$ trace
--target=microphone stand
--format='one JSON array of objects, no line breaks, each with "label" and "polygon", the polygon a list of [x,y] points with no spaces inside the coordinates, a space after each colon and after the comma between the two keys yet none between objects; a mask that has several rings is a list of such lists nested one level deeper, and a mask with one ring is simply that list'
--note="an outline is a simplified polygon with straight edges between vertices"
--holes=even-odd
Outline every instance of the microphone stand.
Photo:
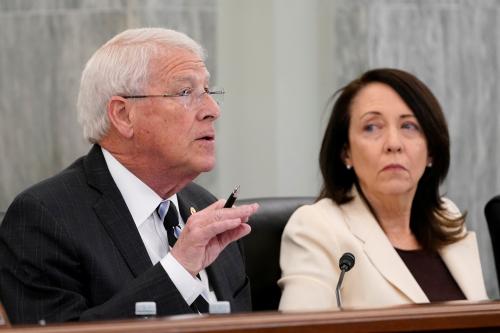
[{"label": "microphone stand", "polygon": [[336,289],[337,305],[339,309],[342,309],[341,295],[340,291],[340,287],[341,287],[344,276],[344,275],[346,271],[342,269],[341,272],[337,285]]},{"label": "microphone stand", "polygon": [[339,267],[341,271],[339,279],[337,285],[336,289],[337,305],[340,310],[342,310],[342,306],[340,289],[343,281],[344,275],[347,271],[348,271],[354,266],[355,262],[355,258],[353,254],[348,252],[345,252],[341,257],[339,261]]}]

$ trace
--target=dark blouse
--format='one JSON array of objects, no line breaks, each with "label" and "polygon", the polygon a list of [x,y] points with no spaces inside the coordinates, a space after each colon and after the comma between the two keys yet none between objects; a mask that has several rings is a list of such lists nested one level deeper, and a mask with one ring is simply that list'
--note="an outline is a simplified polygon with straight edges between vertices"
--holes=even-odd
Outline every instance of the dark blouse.
[{"label": "dark blouse", "polygon": [[466,298],[443,261],[437,252],[430,252],[423,250],[407,250],[395,249],[404,262],[426,295],[431,302],[437,302],[455,300],[461,300]]}]

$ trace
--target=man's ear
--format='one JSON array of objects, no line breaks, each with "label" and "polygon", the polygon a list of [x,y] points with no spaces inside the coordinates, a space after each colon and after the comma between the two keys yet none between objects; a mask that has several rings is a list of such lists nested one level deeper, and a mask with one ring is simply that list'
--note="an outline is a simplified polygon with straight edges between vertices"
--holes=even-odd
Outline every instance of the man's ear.
[{"label": "man's ear", "polygon": [[107,111],[109,120],[111,124],[116,130],[119,133],[124,137],[128,139],[132,138],[134,133],[131,119],[130,115],[131,109],[130,104],[125,98],[118,96],[112,96],[108,104]]}]

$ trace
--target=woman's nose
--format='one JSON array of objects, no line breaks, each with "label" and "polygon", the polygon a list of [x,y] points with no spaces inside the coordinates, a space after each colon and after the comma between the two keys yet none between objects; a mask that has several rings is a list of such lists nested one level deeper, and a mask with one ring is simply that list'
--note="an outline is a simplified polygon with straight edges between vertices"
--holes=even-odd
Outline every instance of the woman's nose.
[{"label": "woman's nose", "polygon": [[395,130],[390,130],[388,133],[385,144],[385,151],[389,153],[398,152],[398,153],[402,151],[402,146],[401,139],[398,132]]}]

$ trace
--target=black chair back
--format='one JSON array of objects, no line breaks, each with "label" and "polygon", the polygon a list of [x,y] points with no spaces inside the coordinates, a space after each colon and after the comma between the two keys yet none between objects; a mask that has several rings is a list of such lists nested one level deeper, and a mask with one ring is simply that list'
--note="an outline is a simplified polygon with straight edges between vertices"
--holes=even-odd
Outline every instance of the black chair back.
[{"label": "black chair back", "polygon": [[281,291],[277,284],[278,279],[282,276],[279,264],[280,249],[281,237],[285,226],[289,218],[296,209],[305,204],[310,204],[316,199],[312,197],[276,197],[274,198],[265,198],[243,199],[238,201],[237,204],[251,203],[256,202],[260,204],[260,209],[250,219],[248,223],[252,228],[252,232],[242,240],[246,257],[246,267],[247,273],[250,279],[253,307],[253,311],[277,310],[281,295]]},{"label": "black chair back", "polygon": [[485,215],[487,222],[490,234],[494,256],[498,282],[500,286],[500,195],[493,197],[486,205],[485,208]]}]

